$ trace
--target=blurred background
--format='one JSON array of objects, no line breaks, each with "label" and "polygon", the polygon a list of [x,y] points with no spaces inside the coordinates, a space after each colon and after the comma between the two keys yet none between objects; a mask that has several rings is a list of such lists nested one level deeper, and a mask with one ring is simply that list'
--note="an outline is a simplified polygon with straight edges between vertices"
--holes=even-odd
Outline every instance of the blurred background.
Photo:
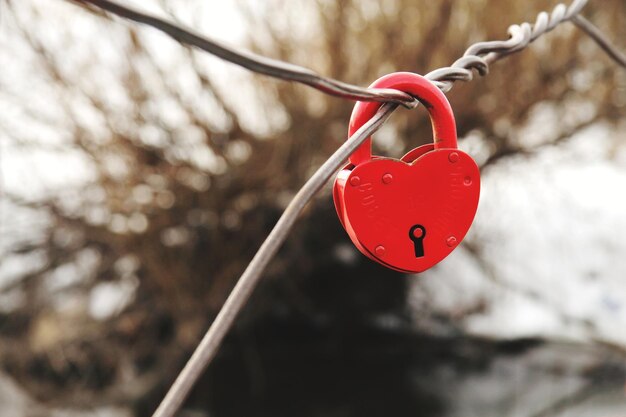
[{"label": "blurred background", "polygon": [[[155,30],[91,12],[66,0],[0,0],[0,416],[150,416],[206,330],[237,279],[299,187],[345,139],[352,103],[301,86],[252,74],[206,54],[185,48]],[[406,275],[387,270],[364,257],[354,248],[335,215],[329,184],[307,208],[214,360],[179,414],[186,417],[291,416],[559,416],[626,417],[626,74],[572,24],[563,24],[527,49],[492,66],[488,76],[456,85],[448,96],[455,111],[461,147],[478,161],[484,178],[477,219],[464,243],[448,258],[425,274]],[[322,74],[364,86],[384,74],[396,71],[426,72],[453,63],[473,41],[505,39],[508,24],[534,21],[537,12],[554,8],[556,1],[353,0],[208,2],[199,0],[139,0],[127,3],[194,28],[205,35],[270,56],[312,68]],[[376,153],[397,157],[432,138],[426,111],[398,110],[374,138]],[[626,4],[623,0],[591,1],[582,12],[625,51]]]}]

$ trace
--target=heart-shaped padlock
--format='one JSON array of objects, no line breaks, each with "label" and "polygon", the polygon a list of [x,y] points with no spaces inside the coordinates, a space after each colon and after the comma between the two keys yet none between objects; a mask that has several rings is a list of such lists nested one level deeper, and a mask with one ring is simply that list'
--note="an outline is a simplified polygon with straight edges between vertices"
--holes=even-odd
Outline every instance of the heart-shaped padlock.
[{"label": "heart-shaped padlock", "polygon": [[[418,74],[401,72],[386,75],[373,83],[370,87],[398,89],[414,96],[428,109],[433,127],[434,143],[415,148],[399,160],[371,156],[371,138],[367,139],[351,156],[348,164],[336,177],[333,194],[336,209],[342,224],[358,249],[368,257],[390,268],[404,272],[421,272],[435,265],[451,253],[465,236],[474,218],[477,209],[480,191],[480,175],[478,167],[471,157],[457,148],[456,126],[452,110],[446,97],[434,84]],[[349,136],[353,134],[376,113],[381,104],[374,102],[357,102],[350,119]]]}]

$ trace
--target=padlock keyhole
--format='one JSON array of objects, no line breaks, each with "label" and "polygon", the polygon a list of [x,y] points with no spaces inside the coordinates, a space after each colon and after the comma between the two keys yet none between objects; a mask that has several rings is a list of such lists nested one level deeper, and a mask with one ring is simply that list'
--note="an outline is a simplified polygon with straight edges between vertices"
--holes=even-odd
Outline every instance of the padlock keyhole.
[{"label": "padlock keyhole", "polygon": [[416,258],[425,257],[424,250],[424,246],[423,241],[426,235],[426,231],[423,225],[416,224],[410,228],[409,233],[409,237],[414,245],[414,252]]}]

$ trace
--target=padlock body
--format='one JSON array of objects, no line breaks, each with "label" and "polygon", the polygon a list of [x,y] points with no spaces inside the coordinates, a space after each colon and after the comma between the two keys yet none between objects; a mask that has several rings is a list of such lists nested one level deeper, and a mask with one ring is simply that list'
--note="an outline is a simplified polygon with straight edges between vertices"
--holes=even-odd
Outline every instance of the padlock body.
[{"label": "padlock body", "polygon": [[[343,188],[348,177],[355,165],[347,164],[337,175],[335,179],[333,191],[333,200],[335,205],[336,211],[341,223],[345,229],[344,220],[343,200],[341,196],[343,195]],[[404,155],[401,160],[406,163],[413,163],[417,158],[434,149],[434,144],[430,143],[431,144],[425,144],[413,149]],[[374,157],[371,159],[378,159],[378,157]]]},{"label": "padlock body", "polygon": [[[395,270],[406,272],[421,272],[433,266],[450,254],[463,239],[475,216],[480,192],[480,179],[478,167],[470,156],[457,149],[431,150],[421,147],[405,155],[404,159],[412,162],[386,158],[378,158],[362,163],[351,169],[345,169],[339,174],[335,183],[334,195],[337,211],[343,225],[356,247],[364,254],[374,260]],[[425,229],[423,239],[408,235],[417,224]],[[415,248],[418,243],[424,247]]]},{"label": "padlock body", "polygon": [[[350,163],[337,176],[333,193],[336,209],[341,222],[356,246],[363,254],[388,267],[402,272],[421,272],[437,264],[455,249],[465,236],[472,222],[477,209],[480,186],[479,170],[472,158],[458,149],[454,117],[449,102],[437,86],[418,74],[401,72],[384,76],[372,83],[371,88],[394,88],[410,94],[420,101],[429,112],[433,129],[433,143],[421,146],[409,152],[400,160],[373,156],[371,152],[371,138],[367,138],[348,159]],[[351,116],[348,135],[352,136],[376,114],[381,104],[376,102],[357,102]]]}]

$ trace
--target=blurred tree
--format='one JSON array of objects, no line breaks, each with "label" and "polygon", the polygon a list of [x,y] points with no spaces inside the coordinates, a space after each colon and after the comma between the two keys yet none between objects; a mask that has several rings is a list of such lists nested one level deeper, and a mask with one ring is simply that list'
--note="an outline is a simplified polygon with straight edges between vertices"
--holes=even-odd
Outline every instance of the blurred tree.
[{"label": "blurred tree", "polygon": [[[2,249],[6,275],[2,280],[3,299],[12,299],[2,314],[0,359],[6,371],[44,403],[80,406],[104,404],[132,405],[140,416],[153,409],[294,192],[344,139],[352,103],[329,97],[302,86],[254,76],[182,47],[150,29],[103,18],[64,2],[3,2],[3,65],[13,69],[0,78],[1,102],[8,111],[0,119],[0,131],[13,152],[49,152],[77,158],[75,175],[84,179],[77,185],[34,194],[11,188],[4,193],[4,222],[11,222],[14,210],[27,214],[28,225],[7,226]],[[262,54],[307,66],[332,77],[364,86],[386,72],[405,70],[423,73],[454,62],[471,42],[503,38],[509,24],[531,19],[554,4],[544,1],[507,2],[488,0],[476,2],[392,0],[388,1],[296,1],[242,2],[237,6],[245,22],[248,47]],[[571,26],[563,25],[531,47],[493,66],[487,79],[458,85],[449,93],[461,137],[473,132],[481,138],[478,151],[484,169],[507,156],[534,152],[541,146],[560,142],[584,127],[601,120],[614,123],[624,116],[626,81],[599,49]],[[337,335],[333,343],[362,340],[361,333],[385,320],[407,329],[413,326],[405,305],[407,277],[383,269],[356,255],[339,225],[327,189],[295,228],[245,313],[233,338],[254,345],[255,328],[268,328],[277,340],[288,340],[294,328],[319,329]],[[376,152],[396,156],[432,138],[424,112],[399,111],[377,135]],[[625,39],[626,2],[609,0],[587,6],[585,13],[615,39]],[[204,19],[211,7],[200,2],[161,0],[162,10],[207,34]],[[520,134],[540,105],[551,108],[558,122],[541,141]],[[434,318],[455,330],[455,316]],[[477,257],[481,257],[480,240],[467,242]],[[36,234],[28,230],[35,220],[44,224]],[[29,266],[9,273],[11,262]],[[236,353],[242,344],[230,342],[230,349]],[[579,103],[587,103],[585,112],[575,111]]]}]

